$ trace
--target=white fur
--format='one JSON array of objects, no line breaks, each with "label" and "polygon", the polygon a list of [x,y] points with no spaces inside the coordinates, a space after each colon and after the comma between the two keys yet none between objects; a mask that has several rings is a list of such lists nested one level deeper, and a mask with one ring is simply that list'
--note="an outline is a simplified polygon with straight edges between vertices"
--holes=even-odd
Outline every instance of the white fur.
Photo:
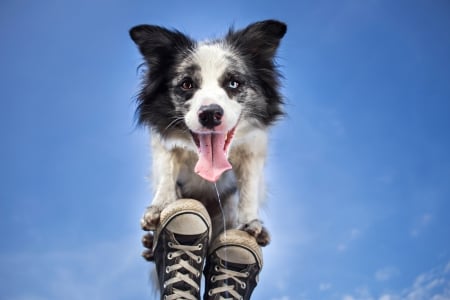
[{"label": "white fur", "polygon": [[240,105],[236,102],[231,100],[220,85],[218,79],[222,76],[226,69],[228,62],[225,58],[227,52],[217,44],[210,45],[202,44],[193,55],[193,62],[200,66],[202,77],[202,83],[200,88],[194,95],[190,103],[190,111],[186,114],[185,119],[186,124],[193,132],[199,132],[203,130],[203,126],[198,121],[198,112],[201,106],[213,104],[218,104],[224,109],[225,113],[221,126],[215,130],[226,132],[232,129],[238,122],[241,111]]}]

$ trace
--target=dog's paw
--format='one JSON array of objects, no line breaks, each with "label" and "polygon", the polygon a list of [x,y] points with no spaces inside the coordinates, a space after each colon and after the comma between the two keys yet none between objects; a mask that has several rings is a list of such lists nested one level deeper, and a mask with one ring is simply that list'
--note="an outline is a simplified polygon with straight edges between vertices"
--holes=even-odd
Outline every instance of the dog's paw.
[{"label": "dog's paw", "polygon": [[260,246],[265,246],[269,244],[270,242],[270,236],[267,229],[263,226],[260,220],[256,219],[255,220],[248,222],[250,223],[243,224],[240,228],[240,229],[245,231],[251,235],[254,236],[257,242]]},{"label": "dog's paw", "polygon": [[142,219],[141,220],[141,228],[146,231],[155,230],[160,220],[160,214],[162,209],[158,206],[153,205],[149,207],[148,207]]},{"label": "dog's paw", "polygon": [[147,260],[148,261],[154,261],[154,257],[153,248],[154,237],[152,233],[146,233],[142,238],[142,243],[145,248],[147,248],[148,249],[144,250],[142,254],[143,258]]}]

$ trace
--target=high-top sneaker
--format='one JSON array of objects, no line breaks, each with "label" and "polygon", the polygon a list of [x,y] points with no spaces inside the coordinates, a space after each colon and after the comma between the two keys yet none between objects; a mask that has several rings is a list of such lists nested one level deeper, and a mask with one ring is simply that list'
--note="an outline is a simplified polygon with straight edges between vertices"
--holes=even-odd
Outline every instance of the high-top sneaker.
[{"label": "high-top sneaker", "polygon": [[184,299],[195,300],[200,299],[200,287],[202,271],[210,239],[211,231],[211,223],[210,218],[204,206],[198,200],[184,199],[175,201],[168,206],[161,212],[160,219],[160,224],[156,231],[154,239],[153,252],[161,294],[161,299],[169,300],[174,299]]},{"label": "high-top sneaker", "polygon": [[254,237],[245,232],[240,230],[232,229],[221,234],[211,245],[206,265],[204,270],[206,287],[205,288],[204,299],[209,300],[229,299],[248,300],[257,284],[258,280],[258,275],[262,267],[262,252]]}]

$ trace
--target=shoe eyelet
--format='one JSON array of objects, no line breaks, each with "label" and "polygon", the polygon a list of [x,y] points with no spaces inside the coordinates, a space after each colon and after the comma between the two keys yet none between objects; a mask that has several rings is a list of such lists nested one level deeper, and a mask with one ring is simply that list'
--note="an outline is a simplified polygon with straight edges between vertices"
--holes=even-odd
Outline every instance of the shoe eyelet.
[{"label": "shoe eyelet", "polygon": [[173,242],[168,242],[168,246],[171,248],[173,248],[174,245]]},{"label": "shoe eyelet", "polygon": [[218,272],[220,271],[220,269],[218,265],[217,264],[214,268],[215,271]]},{"label": "shoe eyelet", "polygon": [[203,244],[198,244],[198,248],[200,251],[203,247]]},{"label": "shoe eyelet", "polygon": [[173,255],[172,252],[169,252],[167,256],[168,259],[171,260],[173,259]]},{"label": "shoe eyelet", "polygon": [[242,289],[246,289],[246,283],[242,283],[241,286]]},{"label": "shoe eyelet", "polygon": [[198,255],[196,259],[197,263],[201,263],[202,261],[202,257],[199,256]]},{"label": "shoe eyelet", "polygon": [[213,295],[213,291],[211,290],[209,290],[208,293],[209,296],[212,296]]},{"label": "shoe eyelet", "polygon": [[246,272],[244,273],[246,278],[247,277],[250,275],[249,272]]},{"label": "shoe eyelet", "polygon": [[210,280],[212,281],[210,282],[214,282],[212,283],[216,282],[216,276],[212,276]]},{"label": "shoe eyelet", "polygon": [[201,276],[201,273],[197,271],[196,276],[197,278]]},{"label": "shoe eyelet", "polygon": [[170,266],[167,266],[165,271],[166,271],[167,274],[171,272],[171,270]]}]

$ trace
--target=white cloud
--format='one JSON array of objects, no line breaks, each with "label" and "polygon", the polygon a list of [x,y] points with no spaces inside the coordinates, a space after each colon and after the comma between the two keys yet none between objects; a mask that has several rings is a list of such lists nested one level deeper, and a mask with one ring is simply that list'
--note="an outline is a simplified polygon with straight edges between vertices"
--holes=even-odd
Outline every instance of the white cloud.
[{"label": "white cloud", "polygon": [[450,261],[446,266],[444,270],[444,273],[450,273]]},{"label": "white cloud", "polygon": [[354,240],[360,237],[361,233],[361,230],[356,228],[353,228],[350,233],[350,236],[351,240]]},{"label": "white cloud", "polygon": [[418,218],[410,232],[410,235],[415,238],[419,236],[429,225],[432,221],[433,219],[433,215],[429,213],[424,213]]},{"label": "white cloud", "polygon": [[[448,263],[418,275],[410,287],[408,287],[398,292],[384,293],[377,297],[372,295],[367,287],[358,288],[352,294],[346,293],[342,296],[342,300],[370,300],[374,299],[383,300],[450,300],[450,262]],[[379,281],[389,280],[393,276],[398,274],[397,269],[390,267],[379,269],[375,274],[375,278]]]},{"label": "white cloud", "polygon": [[378,300],[393,300],[392,296],[388,294],[385,294],[380,297],[379,298]]},{"label": "white cloud", "polygon": [[[93,300],[127,298],[127,299],[150,298],[152,293],[149,280],[151,266],[140,257],[139,236],[122,238],[117,240],[103,241],[70,249],[56,249],[41,253],[28,251],[12,254],[1,254],[0,263],[5,269],[0,272],[1,277],[10,272],[11,277],[18,277],[14,280],[20,280],[25,289],[13,291],[8,299],[15,300],[24,300],[59,299],[74,300],[89,299]],[[24,266],[28,266],[26,272],[22,271]]]},{"label": "white cloud", "polygon": [[387,281],[398,274],[398,270],[396,268],[392,267],[385,267],[380,269],[375,272],[375,279],[378,281]]},{"label": "white cloud", "polygon": [[339,243],[341,244],[338,244],[337,249],[339,252],[343,252],[347,250],[348,247],[347,244],[343,243]]},{"label": "white cloud", "polygon": [[347,232],[345,237],[337,246],[337,251],[339,252],[343,252],[347,251],[351,243],[352,243],[360,238],[362,234],[362,232],[360,229],[356,228],[352,228],[349,232]]},{"label": "white cloud", "polygon": [[368,287],[367,286],[363,286],[358,288],[351,294],[345,294],[342,299],[343,300],[374,300],[374,299],[371,294]]},{"label": "white cloud", "polygon": [[291,299],[287,296],[283,296],[279,298],[274,298],[271,300],[287,300]]},{"label": "white cloud", "polygon": [[331,289],[332,285],[329,283],[320,283],[319,286],[319,290],[322,291],[326,291],[330,289]]},{"label": "white cloud", "polygon": [[410,288],[405,289],[402,294],[402,297],[407,300],[437,299],[444,300],[450,300],[450,277],[448,276],[447,267],[448,265],[436,268],[424,273],[417,276],[413,284]]},{"label": "white cloud", "polygon": [[422,215],[421,219],[421,223],[422,225],[426,225],[432,220],[433,216],[430,214],[428,213],[424,213],[426,214]]}]

